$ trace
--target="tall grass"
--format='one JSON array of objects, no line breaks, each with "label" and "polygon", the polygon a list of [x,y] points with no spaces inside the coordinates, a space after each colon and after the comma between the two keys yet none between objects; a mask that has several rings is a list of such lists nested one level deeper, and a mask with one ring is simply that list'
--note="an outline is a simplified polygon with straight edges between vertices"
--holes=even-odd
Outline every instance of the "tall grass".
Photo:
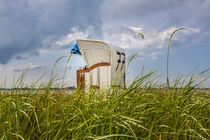
[{"label": "tall grass", "polygon": [[[206,80],[198,80],[196,75],[185,78],[177,77],[174,87],[169,90],[160,88],[156,88],[155,79],[152,78],[153,72],[145,74],[141,73],[127,89],[119,90],[112,88],[101,91],[92,90],[88,93],[77,91],[69,95],[67,90],[50,90],[50,86],[55,80],[40,85],[38,89],[22,90],[13,90],[9,92],[4,90],[0,91],[0,138],[3,139],[209,139],[210,122],[209,115],[210,110],[209,91],[205,92],[199,91],[199,86]],[[24,79],[24,74],[16,82],[17,87],[23,85]],[[199,79],[206,76],[207,71],[200,73]]]},{"label": "tall grass", "polygon": [[167,87],[170,88],[169,77],[169,55],[171,44],[172,39],[173,35],[178,31],[186,29],[184,28],[179,28],[175,30],[171,33],[168,44],[167,58],[167,67],[166,65],[167,69],[166,67],[167,81]]}]

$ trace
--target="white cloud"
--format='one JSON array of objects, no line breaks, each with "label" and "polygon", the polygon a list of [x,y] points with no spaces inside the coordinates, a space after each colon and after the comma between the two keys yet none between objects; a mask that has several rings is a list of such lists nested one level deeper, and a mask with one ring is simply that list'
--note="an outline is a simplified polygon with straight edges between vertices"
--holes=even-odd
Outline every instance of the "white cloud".
[{"label": "white cloud", "polygon": [[[50,53],[56,51],[61,51],[59,52],[67,51],[65,50],[71,48],[73,44],[76,39],[87,39],[89,35],[91,35],[93,33],[93,29],[92,27],[88,27],[87,30],[83,31],[79,31],[78,28],[74,27],[75,28],[72,28],[68,34],[64,36],[59,37],[51,36],[50,36],[43,41],[43,44],[45,47],[39,50],[40,55],[41,54],[45,54]],[[68,46],[70,47],[67,47]]]},{"label": "white cloud", "polygon": [[28,71],[33,71],[43,69],[44,68],[45,69],[48,67],[36,64],[28,63],[28,65],[29,66],[25,67],[20,66],[20,68],[15,67],[14,69],[13,67],[13,71],[16,72],[21,72],[21,73],[27,70]]},{"label": "white cloud", "polygon": [[[161,30],[155,29],[157,28],[152,28],[136,26],[128,26],[122,25],[120,26],[112,25],[110,26],[106,26],[102,27],[103,31],[102,29],[103,40],[111,44],[112,44],[116,45],[125,49],[136,49],[140,50],[142,54],[138,55],[139,57],[137,57],[143,59],[146,57],[152,60],[156,60],[158,55],[162,54],[162,49],[166,48],[167,46],[168,40],[172,32],[178,28],[176,27],[172,27]],[[57,51],[62,52],[66,52],[66,49],[70,49],[73,45],[75,40],[78,39],[88,39],[88,38],[92,33],[93,35],[93,27],[88,27],[87,30],[81,31],[77,28],[75,27],[70,30],[70,31],[67,35],[58,37],[53,36],[49,36],[48,38],[43,41],[44,46],[47,46],[39,50],[40,55],[41,54],[45,54],[50,53]],[[186,30],[180,31],[182,32],[178,34],[180,34],[188,36],[193,33],[197,33],[201,31],[197,28],[186,28]],[[144,34],[144,39],[136,37],[135,36],[136,32],[140,32]],[[183,36],[175,36],[174,34],[173,40],[174,40],[178,41],[183,39]]]},{"label": "white cloud", "polygon": [[[151,28],[135,27],[125,26],[122,26],[118,27],[108,27],[108,32],[107,33],[105,28],[104,35],[104,40],[108,41],[109,42],[122,47],[123,48],[136,48],[140,49],[155,48],[162,48],[163,45],[170,35],[170,33],[176,28],[171,28],[160,31],[156,29]],[[139,32],[143,33],[145,38],[144,39],[135,37],[135,33],[136,33]],[[125,32],[124,29],[127,29]]]},{"label": "white cloud", "polygon": [[141,31],[142,29],[142,27],[134,26],[129,26],[127,27],[137,32]]},{"label": "white cloud", "polygon": [[53,47],[58,47],[67,45],[71,43],[73,41],[79,38],[87,39],[88,37],[91,33],[92,31],[93,33],[93,29],[94,28],[90,27],[84,32],[80,31],[79,32],[77,28],[75,28],[71,29],[71,32],[65,36],[63,36],[58,40],[55,42],[54,43],[55,46]]},{"label": "white cloud", "polygon": [[[104,40],[110,43],[121,47],[127,49],[137,49],[141,51],[141,54],[138,54],[139,58],[143,59],[144,57],[148,57],[152,59],[153,60],[157,59],[158,55],[162,54],[162,50],[167,47],[169,38],[172,32],[178,28],[179,27],[172,27],[161,30],[159,30],[155,28],[142,27],[136,26],[128,26],[122,25],[124,26],[108,26],[104,27],[103,36],[104,34]],[[180,41],[184,40],[189,40],[190,38],[188,39],[188,36],[194,33],[198,33],[201,31],[197,28],[190,28],[186,27],[186,30],[180,31],[179,33],[175,33],[179,35],[174,35],[173,40]],[[140,32],[144,34],[144,39],[136,37],[135,36],[136,32]]]}]

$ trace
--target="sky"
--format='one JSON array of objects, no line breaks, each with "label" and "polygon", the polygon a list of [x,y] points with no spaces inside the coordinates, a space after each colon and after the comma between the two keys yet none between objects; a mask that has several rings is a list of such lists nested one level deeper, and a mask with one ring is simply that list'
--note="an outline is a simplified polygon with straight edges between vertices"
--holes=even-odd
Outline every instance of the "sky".
[{"label": "sky", "polygon": [[[153,70],[157,70],[156,74],[162,78],[160,79],[165,79],[166,71],[167,46],[170,35],[175,29],[182,27],[187,29],[175,33],[171,46],[169,64],[169,74],[171,81],[179,74],[187,75],[194,70],[202,71],[210,68],[210,0],[163,0],[159,1],[151,0],[14,0],[0,0],[0,86],[7,85],[3,87],[12,87],[15,80],[27,69],[29,69],[25,76],[25,85],[29,86],[42,75],[47,73],[42,80],[45,81],[49,80],[53,65],[58,58],[70,54],[69,52],[72,47],[72,42],[76,39],[87,39],[102,40],[111,44],[124,48],[128,60],[133,54],[138,53],[128,69],[128,81],[134,79],[140,72],[143,66],[146,72]],[[85,65],[80,56],[73,55],[70,60],[67,66],[71,66],[71,70],[68,69],[66,75],[66,86],[76,86],[76,70]],[[55,74],[59,76],[63,74],[67,59],[63,58],[55,67]],[[137,32],[144,33],[144,39],[134,37]],[[210,87],[210,82],[206,82],[205,87]]]}]

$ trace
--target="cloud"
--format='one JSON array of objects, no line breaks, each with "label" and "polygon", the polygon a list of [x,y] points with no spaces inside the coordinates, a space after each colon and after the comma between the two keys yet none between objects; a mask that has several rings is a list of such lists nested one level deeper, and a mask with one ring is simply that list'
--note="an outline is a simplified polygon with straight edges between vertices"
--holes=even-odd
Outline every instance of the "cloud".
[{"label": "cloud", "polygon": [[13,58],[19,60],[27,59],[27,57],[25,56],[20,56],[18,55]]},{"label": "cloud", "polygon": [[13,69],[14,72],[23,72],[25,70],[21,69],[16,68],[18,69]]},{"label": "cloud", "polygon": [[76,39],[80,38],[87,39],[88,37],[91,33],[92,31],[93,33],[93,29],[91,27],[89,28],[84,32],[79,31],[77,28],[72,28],[70,33],[69,33],[65,36],[63,36],[58,40],[55,42],[55,46],[65,46],[69,44]]},{"label": "cloud", "polygon": [[28,67],[23,68],[25,67],[18,68],[14,68],[13,70],[14,72],[18,72],[31,71],[36,71],[40,70],[47,69],[47,66],[35,65],[30,63],[29,62]]},{"label": "cloud", "polygon": [[[144,60],[142,59],[156,60],[158,56],[164,54],[168,45],[169,38],[172,32],[178,28],[179,27],[172,27],[164,29],[160,29],[148,27],[140,26],[128,26],[124,25],[120,26],[115,26],[111,25],[113,26],[108,26],[104,27],[103,33],[104,39],[105,40],[110,43],[121,47],[127,50],[127,54],[128,58],[134,54],[137,53],[137,54],[136,58],[139,59]],[[173,37],[171,46],[174,47],[188,47],[197,43],[197,34],[199,34],[201,29],[195,28],[186,27],[186,29],[175,33]],[[135,36],[136,32],[140,32],[144,34],[144,39],[136,37]]]},{"label": "cloud", "polygon": [[[131,0],[133,1],[125,0],[91,0],[83,1],[73,0],[69,1],[65,0],[21,0],[17,1],[9,0],[6,1],[0,0],[0,64],[7,64],[12,58],[17,59],[25,58],[42,53],[48,53],[52,50],[68,48],[69,43],[76,38],[83,38],[102,39],[108,42],[121,45],[123,48],[154,49],[160,49],[166,46],[167,39],[172,30],[179,27],[186,27],[197,31],[193,33],[180,33],[175,36],[172,45],[181,46],[188,46],[195,45],[200,46],[209,44],[210,33],[210,16],[209,14],[210,4],[209,0],[190,0],[192,1],[184,0],[171,1],[169,0],[156,1],[150,0]],[[140,41],[132,36],[136,31],[140,31],[144,33],[145,39]]]},{"label": "cloud", "polygon": [[[203,46],[210,43],[209,39],[210,37],[210,14],[208,14],[210,11],[210,0],[178,0],[174,1],[166,0],[159,1],[147,0],[131,0],[133,1],[125,0],[108,0],[104,3],[104,7],[109,7],[104,9],[103,13],[105,17],[104,22],[108,23],[109,20],[113,23],[123,23],[129,25],[137,25],[141,27],[144,26],[161,30],[167,29],[173,27],[180,27],[195,28],[200,30],[200,33],[196,35],[196,39],[195,36],[192,41],[197,42],[196,46]],[[190,35],[187,40],[193,39],[191,35]],[[185,43],[190,43],[188,42],[182,42]],[[187,44],[182,44],[185,45]]]},{"label": "cloud", "polygon": [[[106,40],[109,42],[122,47],[123,48],[130,48],[149,49],[153,49],[155,48],[160,49],[166,47],[167,47],[167,43],[172,32],[178,28],[179,27],[172,27],[160,30],[160,29],[144,27],[132,26],[109,26],[104,29],[104,40]],[[186,30],[180,31],[174,35],[174,36],[173,40],[182,41],[180,40],[185,40],[185,42],[188,42],[188,40],[196,37],[197,33],[201,32],[200,31],[199,29],[195,28],[190,28],[186,27]],[[145,38],[144,39],[136,37],[135,36],[135,35],[138,31],[139,32],[143,33]],[[185,43],[185,45],[190,45],[186,43]]]},{"label": "cloud", "polygon": [[[146,52],[138,50],[137,52],[136,50],[136,54],[134,58],[132,59],[145,60],[143,59],[152,60],[156,60],[159,54],[160,55],[164,53],[160,51],[158,52],[159,51],[156,52],[150,52],[146,51]],[[128,61],[134,54],[135,53],[131,54],[127,57]]]},{"label": "cloud", "polygon": [[[103,40],[111,44],[116,45],[123,48],[127,50],[131,50],[132,49],[141,53],[137,56],[138,59],[142,59],[147,58],[152,60],[156,60],[158,55],[161,55],[163,50],[167,47],[169,38],[172,32],[178,28],[179,27],[172,27],[164,29],[159,29],[140,26],[112,25],[108,26],[104,26],[102,28],[101,27],[102,31]],[[65,35],[60,37],[61,38],[50,37],[43,41],[44,46],[48,46],[41,49],[40,53],[44,54],[51,53],[59,51],[61,51],[65,52],[71,48],[74,44],[75,39],[88,39],[88,36],[93,33],[93,28],[89,27],[86,31],[81,31],[77,28],[74,28],[70,30],[70,32]],[[181,46],[192,45],[194,42],[197,33],[200,33],[200,30],[197,28],[191,28],[186,27],[186,30],[179,31],[179,32],[174,35],[172,43],[172,46]],[[139,32],[143,33],[145,37],[144,39],[136,37],[135,35],[138,31]],[[134,55],[132,54],[127,54],[130,55]]]},{"label": "cloud", "polygon": [[[209,21],[209,17],[210,17],[209,13],[210,1],[208,0],[191,0],[189,3],[189,0],[175,0],[177,1],[165,0],[158,1],[150,0],[131,0],[133,1],[125,0],[106,0],[103,5],[104,9],[103,11],[104,15],[107,18],[111,20],[127,20],[132,19],[132,21],[141,25],[146,23],[148,25],[157,25],[157,23],[160,23],[165,26],[175,26],[173,25],[179,26],[188,25],[192,25],[197,22],[201,22],[200,21],[195,19],[200,19]],[[154,22],[149,22],[147,21],[152,21]]]},{"label": "cloud", "polygon": [[86,30],[82,31],[77,28],[72,28],[69,33],[58,38],[59,37],[50,36],[43,41],[43,48],[39,50],[39,53],[44,54],[46,54],[59,51],[61,52],[61,51],[65,52],[71,48],[74,44],[76,39],[87,39],[91,34],[95,34],[93,33],[93,29],[92,27],[88,27]]},{"label": "cloud", "polygon": [[72,1],[62,0],[22,0],[16,1],[8,0],[6,1],[0,0],[0,49],[0,63],[5,64],[9,62],[13,57],[21,55],[27,53],[33,54],[38,52],[43,46],[42,42],[51,36],[58,37],[63,36],[69,32],[69,30],[76,27],[81,30],[85,30],[89,27],[93,27],[93,33],[89,36],[100,36],[100,27],[102,23],[101,21],[100,10],[101,1],[90,0],[86,1],[70,0]]},{"label": "cloud", "polygon": [[[169,38],[172,32],[176,30],[179,27],[173,27],[162,29],[153,28],[149,27],[129,26],[121,25],[123,26],[113,26],[113,25],[105,28],[103,33],[104,39],[105,40],[111,43],[119,46],[126,49],[130,49],[134,48],[141,49],[160,49],[166,47],[167,47]],[[194,41],[192,40],[196,40],[197,33],[200,33],[200,29],[196,28],[191,28],[186,27],[186,29],[178,32],[174,35],[173,40],[173,42],[179,43],[183,42],[182,45],[186,45],[184,46],[191,45]],[[136,32],[137,33],[139,32],[143,33],[145,38],[144,39],[136,37],[135,36]]]},{"label": "cloud", "polygon": [[108,14],[104,14],[109,18],[114,18],[119,19],[126,18],[128,19],[134,17],[139,17],[140,19],[140,20],[145,18],[149,16],[151,16],[151,14],[155,14],[164,10],[168,9],[174,2],[168,0],[156,1],[155,2],[152,0],[140,0],[142,1],[136,0],[131,0],[133,1],[125,0],[106,0],[103,6],[105,7],[104,9],[106,10],[103,12]]}]

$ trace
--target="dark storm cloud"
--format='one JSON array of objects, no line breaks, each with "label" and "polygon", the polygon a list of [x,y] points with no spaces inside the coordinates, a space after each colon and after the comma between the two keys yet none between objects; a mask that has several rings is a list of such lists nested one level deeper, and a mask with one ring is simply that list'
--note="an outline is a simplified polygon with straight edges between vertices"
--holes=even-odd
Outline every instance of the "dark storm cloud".
[{"label": "dark storm cloud", "polygon": [[81,1],[75,0],[26,0],[16,0],[18,1],[10,0],[0,0],[0,64],[6,64],[12,58],[20,58],[21,54],[29,53],[32,54],[37,54],[37,50],[42,47],[42,42],[46,37],[51,36],[59,36],[64,35],[69,32],[70,28],[76,27],[82,30],[86,29],[88,26],[92,26],[95,31],[93,35],[100,36],[100,28],[101,24],[100,13],[100,6],[102,1],[88,0]]},{"label": "dark storm cloud", "polygon": [[171,2],[168,0],[155,1],[153,0],[116,0],[107,0],[103,6],[108,8],[107,12],[109,13],[108,16],[116,18],[129,18],[134,16],[145,17],[151,14],[154,14],[163,10],[165,10],[169,8]]},{"label": "dark storm cloud", "polygon": [[150,0],[107,0],[104,4],[105,9],[107,9],[104,15],[108,17],[113,20],[118,19],[126,19],[128,20],[133,18],[137,19],[132,22],[136,22],[140,25],[146,21],[152,21],[150,22],[145,23],[149,25],[156,23],[160,23],[165,25],[166,26],[171,26],[171,24],[182,25],[183,25],[183,23],[187,24],[191,24],[193,25],[200,18],[209,20],[208,19],[209,15],[209,11],[210,5],[209,6],[210,1],[208,0],[175,0],[177,1],[165,0],[158,1]]},{"label": "dark storm cloud", "polygon": [[25,56],[18,56],[18,55],[13,58],[19,60],[27,59],[27,57]]},{"label": "dark storm cloud", "polygon": [[57,38],[67,35],[72,28],[76,28],[80,31],[86,30],[90,25],[94,30],[89,38],[101,39],[102,34],[101,26],[105,24],[114,23],[118,25],[124,24],[127,25],[157,28],[160,32],[171,27],[183,27],[200,29],[200,33],[191,34],[183,36],[182,42],[174,41],[175,43],[189,46],[197,43],[199,45],[210,43],[209,39],[210,37],[210,0],[163,0],[159,1],[149,0],[14,0],[0,0],[0,64],[5,64],[13,58],[17,59],[21,59],[22,56],[38,55],[38,50],[43,47],[43,41],[50,36]]}]

